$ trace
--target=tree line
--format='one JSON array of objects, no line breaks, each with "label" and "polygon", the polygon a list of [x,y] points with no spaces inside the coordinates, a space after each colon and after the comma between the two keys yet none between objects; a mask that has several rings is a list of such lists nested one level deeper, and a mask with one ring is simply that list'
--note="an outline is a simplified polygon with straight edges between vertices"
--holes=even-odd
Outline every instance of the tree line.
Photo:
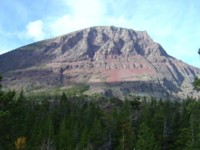
[{"label": "tree line", "polygon": [[135,97],[122,101],[115,97],[111,98],[98,95],[89,96],[63,93],[53,96],[49,94],[31,96],[22,91],[18,94],[13,91],[4,91],[0,90],[0,149],[5,150],[91,150],[95,149],[102,150],[186,150],[196,150],[200,148],[200,101],[195,99],[189,98],[187,100],[175,101],[141,97]]}]

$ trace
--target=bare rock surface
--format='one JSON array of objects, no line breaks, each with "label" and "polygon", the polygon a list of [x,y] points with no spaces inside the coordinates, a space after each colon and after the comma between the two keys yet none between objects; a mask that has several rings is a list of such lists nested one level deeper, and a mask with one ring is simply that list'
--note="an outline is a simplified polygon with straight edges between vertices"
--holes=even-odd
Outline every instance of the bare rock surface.
[{"label": "bare rock surface", "polygon": [[168,55],[161,45],[153,41],[146,32],[110,26],[99,26],[85,29],[54,38],[42,41],[25,46],[4,54],[0,56],[0,74],[2,74],[4,78],[3,83],[5,88],[15,89],[19,90],[23,87],[27,91],[52,88],[66,88],[78,83],[82,83],[90,85],[90,89],[87,93],[108,93],[113,96],[139,95],[143,96],[168,97],[174,97],[185,98],[188,96],[198,97],[198,93],[193,90],[192,81],[193,83],[194,78],[200,76],[200,69],[194,67],[187,64]]}]

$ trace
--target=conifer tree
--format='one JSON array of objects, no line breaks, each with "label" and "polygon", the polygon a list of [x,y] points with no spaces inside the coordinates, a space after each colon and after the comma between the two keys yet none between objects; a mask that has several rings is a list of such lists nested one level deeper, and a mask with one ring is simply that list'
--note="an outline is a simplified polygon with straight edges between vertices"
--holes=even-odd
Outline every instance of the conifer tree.
[{"label": "conifer tree", "polygon": [[95,119],[91,129],[90,132],[90,140],[91,146],[92,144],[94,148],[98,148],[99,147],[104,143],[105,139],[104,140],[105,135],[103,125],[102,127],[102,123],[99,119]]},{"label": "conifer tree", "polygon": [[49,114],[46,120],[43,128],[44,136],[45,137],[52,139],[54,138],[54,129],[51,116]]},{"label": "conifer tree", "polygon": [[183,128],[181,129],[176,129],[181,131],[180,132],[175,140],[175,146],[176,150],[185,150],[183,149],[187,150],[189,146],[190,148],[191,144],[191,133],[189,128]]},{"label": "conifer tree", "polygon": [[0,92],[2,87],[1,81],[2,83],[2,76],[0,74]]},{"label": "conifer tree", "polygon": [[145,123],[141,123],[140,127],[139,128],[138,139],[136,145],[136,149],[139,150],[159,150],[158,145],[156,141],[152,131]]},{"label": "conifer tree", "polygon": [[64,91],[63,94],[62,94],[60,102],[61,104],[62,105],[66,104],[68,101],[67,97]]},{"label": "conifer tree", "polygon": [[188,106],[188,110],[190,114],[190,137],[191,137],[187,144],[188,148],[194,149],[198,149],[200,146],[200,135],[199,137],[200,129],[200,102],[198,101],[195,101],[191,102]]},{"label": "conifer tree", "polygon": [[122,123],[121,130],[121,135],[119,148],[122,150],[130,150],[134,149],[136,141],[135,134],[133,128],[130,123],[131,122],[127,122],[123,124]]},{"label": "conifer tree", "polygon": [[60,126],[58,138],[57,141],[58,139],[58,149],[63,150],[71,150],[72,148],[71,144],[72,144],[70,133],[69,129],[67,129],[67,121],[65,117],[64,117],[60,124]]},{"label": "conifer tree", "polygon": [[[196,91],[200,91],[200,80],[197,76],[194,80],[193,84],[194,88]],[[200,50],[199,48],[198,53],[200,56]]]},{"label": "conifer tree", "polygon": [[86,127],[85,127],[81,134],[81,136],[78,148],[81,149],[86,149],[87,145],[88,147],[89,141],[87,140],[89,140],[88,136],[89,138],[89,129]]}]

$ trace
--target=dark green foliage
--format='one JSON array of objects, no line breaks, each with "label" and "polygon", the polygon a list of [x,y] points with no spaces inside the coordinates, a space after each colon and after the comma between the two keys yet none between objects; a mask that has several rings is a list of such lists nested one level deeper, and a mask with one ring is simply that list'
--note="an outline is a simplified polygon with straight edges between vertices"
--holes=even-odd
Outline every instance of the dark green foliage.
[{"label": "dark green foliage", "polygon": [[200,79],[196,77],[194,80],[193,84],[194,88],[196,91],[200,91]]},{"label": "dark green foliage", "polygon": [[92,127],[90,131],[89,137],[89,141],[93,148],[96,149],[100,147],[104,144],[105,140],[105,131],[101,121],[99,119],[95,119],[93,123]]},{"label": "dark green foliage", "polygon": [[69,150],[71,149],[71,145],[72,141],[71,141],[69,129],[67,128],[67,124],[66,117],[64,117],[60,124],[60,126],[59,133],[57,138],[58,144],[58,148],[61,149],[66,150],[70,149]]},{"label": "dark green foliage", "polygon": [[[200,79],[196,77],[194,80],[193,84],[194,88],[196,91],[200,91]],[[198,53],[200,56],[200,50],[199,48]]]},{"label": "dark green foliage", "polygon": [[190,127],[190,131],[188,137],[189,135],[190,139],[188,142],[188,147],[191,149],[198,149],[200,146],[200,124],[199,126],[200,120],[200,103],[196,101],[195,101],[191,103],[190,103],[187,108],[188,108],[188,112],[190,113],[190,121],[189,119]]},{"label": "dark green foliage", "polygon": [[109,98],[97,96],[74,96],[77,94],[70,94],[62,93],[62,95],[48,96],[48,94],[36,96],[25,96],[25,92],[22,90],[17,97],[14,91],[4,92],[3,90],[0,95],[0,149],[15,149],[14,142],[20,137],[26,137],[26,144],[25,146],[27,150],[46,149],[69,150],[78,149],[76,150],[91,149],[126,150],[132,149],[145,150],[145,149],[152,150],[188,150],[199,149],[200,145],[200,101],[189,98],[184,101],[157,100],[153,98],[149,99],[145,98],[135,97],[121,101],[117,98]]},{"label": "dark green foliage", "polygon": [[141,123],[140,127],[139,128],[138,138],[137,142],[136,147],[137,150],[156,150],[160,149],[158,147],[158,143],[157,143],[155,138],[153,134],[153,132],[145,123]]},{"label": "dark green foliage", "polygon": [[1,83],[2,81],[2,76],[0,74],[0,91],[2,87]]},{"label": "dark green foliage", "polygon": [[121,126],[121,135],[119,143],[119,149],[126,150],[130,150],[134,149],[136,140],[135,139],[135,133],[134,133],[132,125],[130,123],[126,122],[127,123],[123,123]]}]

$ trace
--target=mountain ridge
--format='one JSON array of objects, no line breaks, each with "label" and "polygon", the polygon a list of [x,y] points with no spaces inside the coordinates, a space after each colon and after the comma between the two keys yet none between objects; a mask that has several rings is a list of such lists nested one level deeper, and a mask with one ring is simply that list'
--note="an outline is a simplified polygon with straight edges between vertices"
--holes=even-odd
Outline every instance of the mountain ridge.
[{"label": "mountain ridge", "polygon": [[[155,43],[147,33],[146,31],[139,31],[111,26],[110,27],[102,26],[98,26],[80,30],[64,35],[34,43],[24,46],[2,55],[0,55],[0,72],[4,77],[5,75],[4,84],[7,88],[19,88],[19,86],[23,87],[28,90],[47,88],[60,87],[60,88],[69,87],[75,83],[82,83],[91,85],[88,93],[106,93],[110,92],[110,95],[117,96],[124,96],[134,94],[139,95],[161,97],[175,96],[176,97],[198,96],[198,93],[193,90],[192,83],[195,77],[200,76],[200,70],[197,68],[180,61],[169,55],[159,43]],[[8,61],[12,59],[12,63]],[[98,82],[100,86],[96,86]]]}]

